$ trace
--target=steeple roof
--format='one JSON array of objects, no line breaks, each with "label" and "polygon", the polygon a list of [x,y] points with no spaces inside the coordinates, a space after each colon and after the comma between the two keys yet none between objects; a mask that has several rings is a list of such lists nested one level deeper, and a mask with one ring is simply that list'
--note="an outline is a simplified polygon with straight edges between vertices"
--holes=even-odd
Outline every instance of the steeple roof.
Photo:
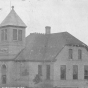
[{"label": "steeple roof", "polygon": [[14,6],[12,6],[12,9],[5,19],[4,19],[0,25],[0,27],[7,26],[15,26],[26,27],[26,25],[25,24],[17,14],[14,9]]}]

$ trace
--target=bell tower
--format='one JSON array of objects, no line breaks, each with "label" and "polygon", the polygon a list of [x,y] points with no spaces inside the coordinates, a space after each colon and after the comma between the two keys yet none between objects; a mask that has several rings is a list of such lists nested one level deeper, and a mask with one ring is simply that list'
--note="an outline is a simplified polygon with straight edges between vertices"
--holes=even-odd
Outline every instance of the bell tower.
[{"label": "bell tower", "polygon": [[5,57],[5,55],[10,56],[6,58],[10,59],[14,58],[14,56],[16,56],[25,46],[25,33],[26,25],[25,24],[17,14],[14,9],[14,6],[12,6],[12,9],[5,19],[4,19],[0,25],[0,55],[4,55]]}]

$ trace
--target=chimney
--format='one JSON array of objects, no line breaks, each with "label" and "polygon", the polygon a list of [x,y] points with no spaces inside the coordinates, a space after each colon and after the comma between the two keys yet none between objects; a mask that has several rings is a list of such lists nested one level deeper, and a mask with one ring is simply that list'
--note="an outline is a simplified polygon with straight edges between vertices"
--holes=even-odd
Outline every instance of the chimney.
[{"label": "chimney", "polygon": [[50,34],[51,32],[51,27],[50,26],[46,26],[45,29],[46,34]]}]

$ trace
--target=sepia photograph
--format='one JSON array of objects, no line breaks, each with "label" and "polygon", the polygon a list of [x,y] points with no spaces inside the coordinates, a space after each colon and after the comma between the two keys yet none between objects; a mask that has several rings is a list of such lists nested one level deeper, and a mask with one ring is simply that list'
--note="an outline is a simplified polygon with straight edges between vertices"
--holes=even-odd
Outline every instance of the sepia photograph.
[{"label": "sepia photograph", "polygon": [[88,0],[0,0],[0,88],[88,88]]}]

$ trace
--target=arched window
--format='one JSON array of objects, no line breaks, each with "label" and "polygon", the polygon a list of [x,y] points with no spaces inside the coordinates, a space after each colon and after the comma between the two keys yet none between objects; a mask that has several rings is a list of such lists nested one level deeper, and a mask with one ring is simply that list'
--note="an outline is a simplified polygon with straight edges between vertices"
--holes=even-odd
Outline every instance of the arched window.
[{"label": "arched window", "polygon": [[6,64],[2,65],[2,70],[1,68],[2,74],[6,74],[6,65],[4,65]]},{"label": "arched window", "polygon": [[2,67],[5,71],[6,69],[6,65],[2,65]]}]

